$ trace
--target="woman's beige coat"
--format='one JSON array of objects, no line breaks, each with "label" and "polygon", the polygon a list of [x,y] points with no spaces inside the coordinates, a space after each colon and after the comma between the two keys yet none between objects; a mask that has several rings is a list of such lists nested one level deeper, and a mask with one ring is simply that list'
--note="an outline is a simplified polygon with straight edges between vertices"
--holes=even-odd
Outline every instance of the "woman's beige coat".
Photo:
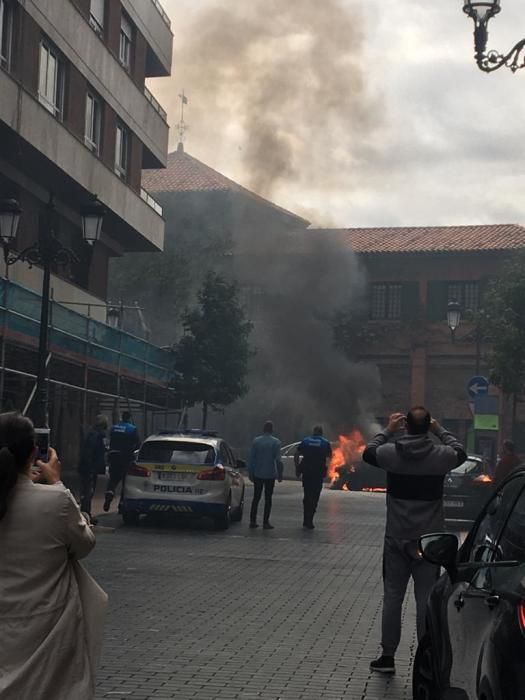
[{"label": "woman's beige coat", "polygon": [[34,484],[26,476],[19,476],[5,517],[0,523],[0,700],[91,700],[94,696],[94,676],[86,638],[80,598],[72,561],[86,556],[95,545],[95,538],[70,492],[61,484],[51,486]]}]

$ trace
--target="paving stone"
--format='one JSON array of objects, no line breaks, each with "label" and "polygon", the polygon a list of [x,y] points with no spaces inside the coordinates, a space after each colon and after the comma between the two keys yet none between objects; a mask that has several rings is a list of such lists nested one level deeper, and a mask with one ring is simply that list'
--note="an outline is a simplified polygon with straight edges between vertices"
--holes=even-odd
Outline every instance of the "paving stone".
[{"label": "paving stone", "polygon": [[411,700],[410,673],[415,644],[415,614],[411,597],[405,606],[403,637],[397,657],[398,672],[394,680],[370,675],[369,662],[378,655],[382,589],[381,562],[385,496],[324,490],[314,532],[303,532],[300,485],[287,482],[276,486],[273,519],[275,531],[249,530],[246,522],[234,525],[225,533],[214,532],[207,523],[145,523],[137,528],[123,528],[115,514],[99,516],[99,525],[116,529],[110,536],[101,536],[86,565],[110,596],[105,645],[98,675],[96,700],[155,699],[214,700]]}]

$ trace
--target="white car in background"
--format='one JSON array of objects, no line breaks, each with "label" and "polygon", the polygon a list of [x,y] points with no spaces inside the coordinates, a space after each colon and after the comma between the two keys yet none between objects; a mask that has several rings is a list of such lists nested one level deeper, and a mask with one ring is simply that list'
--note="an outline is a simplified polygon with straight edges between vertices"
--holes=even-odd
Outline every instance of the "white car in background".
[{"label": "white car in background", "polygon": [[165,513],[212,517],[217,529],[227,529],[231,521],[241,521],[243,516],[245,489],[244,479],[240,471],[245,465],[241,460],[237,460],[228,444],[214,433],[192,430],[184,432],[162,431],[147,438],[139,450],[135,461],[128,470],[120,510],[125,524],[138,524],[141,515]]}]

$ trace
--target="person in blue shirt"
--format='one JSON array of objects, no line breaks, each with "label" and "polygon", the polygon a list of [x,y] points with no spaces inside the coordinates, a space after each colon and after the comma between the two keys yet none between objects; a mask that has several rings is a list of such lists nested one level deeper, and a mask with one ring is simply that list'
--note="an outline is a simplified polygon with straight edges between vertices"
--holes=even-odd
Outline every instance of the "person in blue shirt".
[{"label": "person in blue shirt", "polygon": [[303,527],[307,529],[314,529],[313,518],[316,511],[323,485],[323,481],[327,474],[328,462],[332,455],[331,443],[323,437],[323,426],[315,426],[312,436],[304,438],[297,448],[294,459],[297,477],[302,479],[304,495],[303,502],[304,515]]},{"label": "person in blue shirt", "polygon": [[273,434],[273,424],[270,420],[264,424],[264,433],[253,441],[249,463],[249,478],[254,484],[254,495],[251,507],[250,520],[250,528],[257,528],[257,512],[263,489],[265,494],[263,524],[263,529],[274,529],[269,520],[272,504],[272,498],[276,479],[281,483],[283,472],[283,465],[280,457],[281,443]]},{"label": "person in blue shirt", "polygon": [[120,482],[124,482],[127,471],[134,458],[134,453],[140,446],[140,440],[136,426],[132,422],[131,412],[125,411],[122,415],[122,420],[111,427],[110,432],[110,439],[108,459],[109,465],[109,478],[103,508],[105,512],[109,511],[116,489]]}]

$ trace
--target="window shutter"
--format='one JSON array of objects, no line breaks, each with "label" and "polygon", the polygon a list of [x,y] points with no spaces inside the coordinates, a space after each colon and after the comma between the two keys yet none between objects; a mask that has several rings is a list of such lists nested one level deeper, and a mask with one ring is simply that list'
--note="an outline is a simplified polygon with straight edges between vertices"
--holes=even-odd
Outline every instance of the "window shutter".
[{"label": "window shutter", "polygon": [[448,301],[447,292],[449,283],[445,281],[432,281],[428,283],[427,302],[427,319],[435,321],[441,321],[446,320],[447,314],[447,307]]},{"label": "window shutter", "polygon": [[419,282],[415,281],[403,282],[401,286],[401,319],[406,320],[417,319],[419,307]]}]

